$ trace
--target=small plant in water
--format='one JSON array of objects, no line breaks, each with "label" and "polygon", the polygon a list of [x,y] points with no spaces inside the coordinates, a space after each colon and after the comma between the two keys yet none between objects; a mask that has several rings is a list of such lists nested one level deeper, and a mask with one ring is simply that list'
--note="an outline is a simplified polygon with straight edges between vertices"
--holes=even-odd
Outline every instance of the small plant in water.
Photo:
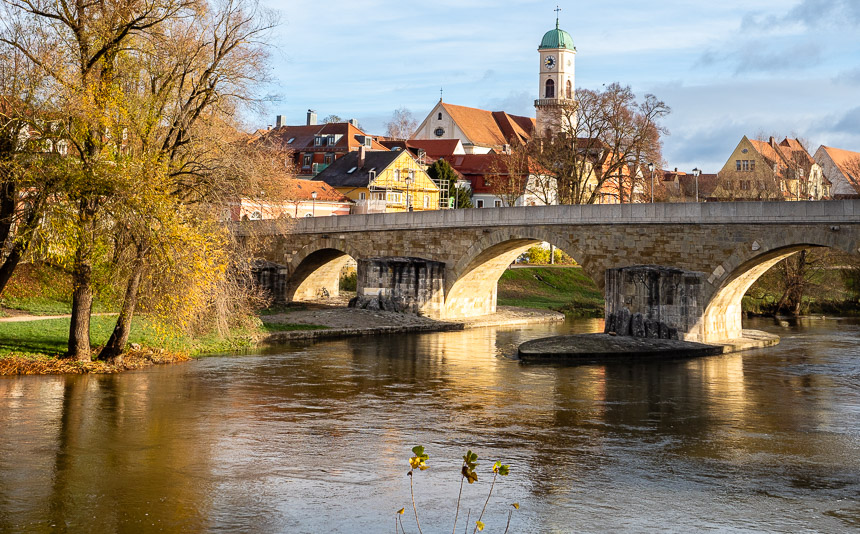
[{"label": "small plant in water", "polygon": [[[461,471],[460,487],[456,504],[454,523],[452,534],[456,534],[457,523],[461,504],[464,481],[472,484],[478,481],[477,466],[478,455],[469,449],[464,456]],[[417,446],[412,448],[413,455],[409,460],[410,469],[407,474],[410,478],[410,494],[418,532],[423,534],[418,515],[414,492],[414,480],[415,468],[422,472],[430,467],[426,463],[430,459],[423,446]],[[505,476],[509,474],[510,466],[501,463],[501,461],[496,461],[493,465],[492,470],[493,476],[487,496],[480,514],[475,523],[473,534],[484,530],[485,525],[482,521],[485,512],[493,492],[498,476]],[[402,517],[405,512],[405,507],[397,511],[395,518],[395,534],[399,531],[405,534],[402,522]],[[506,534],[509,528],[512,515],[514,511],[519,509],[519,503],[513,503],[509,511],[505,530]],[[471,509],[467,515],[466,534],[468,534],[469,517]]]}]

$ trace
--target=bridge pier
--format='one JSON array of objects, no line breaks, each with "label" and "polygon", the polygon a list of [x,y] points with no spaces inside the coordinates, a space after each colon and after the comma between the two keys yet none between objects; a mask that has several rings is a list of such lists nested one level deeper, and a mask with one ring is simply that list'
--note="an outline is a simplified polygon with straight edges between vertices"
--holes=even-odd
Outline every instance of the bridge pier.
[{"label": "bridge pier", "polygon": [[438,318],[442,316],[444,308],[444,287],[445,263],[418,258],[392,257],[379,257],[358,260],[357,296],[350,302],[350,307],[418,314]]},{"label": "bridge pier", "polygon": [[640,266],[607,269],[605,277],[605,331],[624,336],[703,341],[702,322],[704,311],[704,292],[705,274],[676,268],[650,265]]}]

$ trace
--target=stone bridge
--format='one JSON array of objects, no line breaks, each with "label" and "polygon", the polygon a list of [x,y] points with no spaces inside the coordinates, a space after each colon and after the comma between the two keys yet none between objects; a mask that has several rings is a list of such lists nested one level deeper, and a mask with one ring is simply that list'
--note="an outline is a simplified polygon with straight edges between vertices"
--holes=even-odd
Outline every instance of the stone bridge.
[{"label": "stone bridge", "polygon": [[[547,206],[456,210],[300,219],[288,235],[281,235],[266,221],[250,223],[240,233],[264,236],[264,258],[278,265],[275,296],[282,301],[315,299],[322,293],[337,294],[339,272],[350,256],[358,262],[358,296],[365,299],[384,296],[406,302],[413,311],[443,320],[494,313],[498,279],[518,255],[537,243],[548,242],[571,255],[607,295],[607,320],[626,313],[665,314],[659,320],[670,324],[681,339],[707,342],[736,338],[741,336],[741,299],[753,282],[773,265],[803,248],[828,247],[860,255],[860,200],[814,202],[758,202]],[[624,270],[642,264],[673,268],[657,274]],[[669,306],[655,312],[654,304]]]}]

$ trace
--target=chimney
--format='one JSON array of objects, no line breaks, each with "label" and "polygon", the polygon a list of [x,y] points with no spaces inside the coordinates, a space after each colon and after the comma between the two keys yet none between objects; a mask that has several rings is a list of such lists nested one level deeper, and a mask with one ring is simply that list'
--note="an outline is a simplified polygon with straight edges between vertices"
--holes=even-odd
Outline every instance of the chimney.
[{"label": "chimney", "polygon": [[362,146],[359,146],[358,155],[358,168],[360,169],[364,167],[366,155],[366,150],[364,145],[360,145]]},{"label": "chimney", "polygon": [[775,139],[772,135],[769,139],[769,143],[772,147],[776,148],[777,144]]},{"label": "chimney", "polygon": [[352,118],[348,120],[348,123],[354,127],[358,128],[359,124],[358,125],[358,120],[354,118]]},{"label": "chimney", "polygon": [[307,124],[308,126],[313,125],[317,125],[317,115],[315,111],[316,110],[313,110],[309,109],[307,113]]},{"label": "chimney", "polygon": [[276,118],[276,128],[280,128],[286,125],[285,121],[285,117],[282,115],[277,115]]}]

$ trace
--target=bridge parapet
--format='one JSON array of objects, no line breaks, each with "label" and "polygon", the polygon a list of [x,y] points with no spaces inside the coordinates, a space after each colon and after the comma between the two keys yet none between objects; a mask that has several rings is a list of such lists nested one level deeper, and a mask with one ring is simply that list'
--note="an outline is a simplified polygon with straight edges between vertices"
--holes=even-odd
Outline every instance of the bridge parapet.
[{"label": "bridge parapet", "polygon": [[[295,234],[318,234],[340,232],[359,232],[381,230],[412,230],[428,228],[493,227],[528,225],[557,225],[570,224],[593,225],[666,224],[753,224],[791,222],[822,223],[857,222],[860,218],[860,199],[835,201],[677,203],[539,206],[450,210],[308,218],[300,219],[291,231]],[[280,227],[265,221],[252,222],[263,233],[281,233]],[[265,230],[268,223],[272,229]]]}]

